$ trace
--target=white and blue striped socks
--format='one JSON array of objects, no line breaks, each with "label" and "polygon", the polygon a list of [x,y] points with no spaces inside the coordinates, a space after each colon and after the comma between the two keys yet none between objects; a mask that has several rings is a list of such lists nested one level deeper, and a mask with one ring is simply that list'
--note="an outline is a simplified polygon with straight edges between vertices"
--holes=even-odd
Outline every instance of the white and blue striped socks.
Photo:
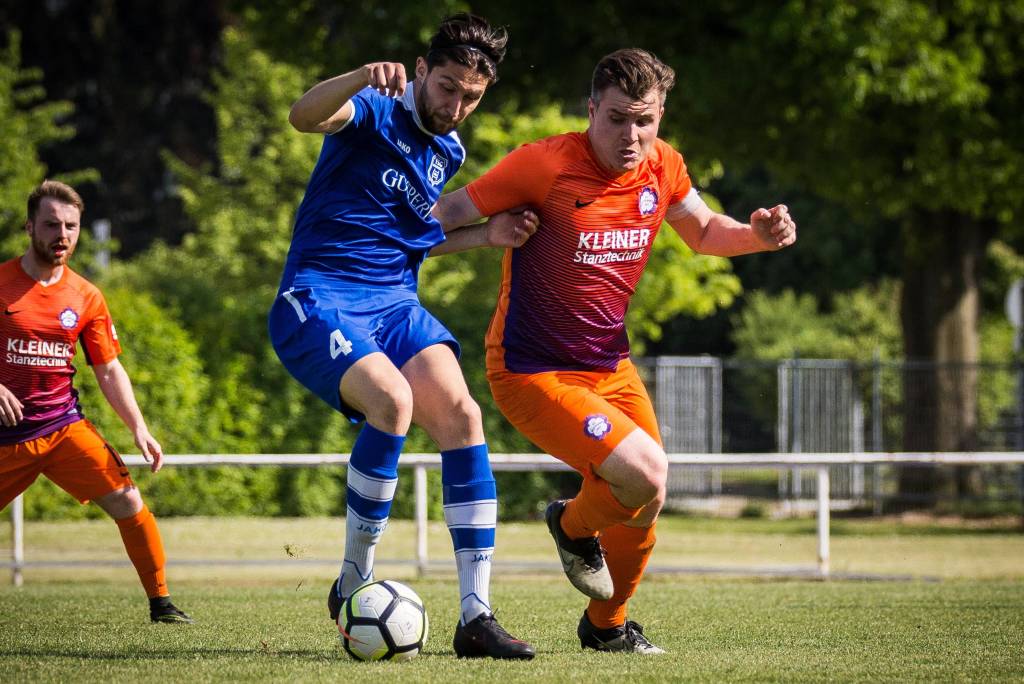
[{"label": "white and blue striped socks", "polygon": [[397,463],[406,437],[383,432],[366,423],[363,427],[353,446],[347,473],[347,499],[345,555],[340,575],[341,595],[347,597],[360,586],[372,580],[375,547],[387,527],[391,505],[397,485]]},{"label": "white and blue striped socks", "polygon": [[444,514],[453,541],[459,580],[462,624],[466,624],[483,613],[490,613],[489,586],[497,514],[496,485],[490,467],[486,443],[441,452]]}]

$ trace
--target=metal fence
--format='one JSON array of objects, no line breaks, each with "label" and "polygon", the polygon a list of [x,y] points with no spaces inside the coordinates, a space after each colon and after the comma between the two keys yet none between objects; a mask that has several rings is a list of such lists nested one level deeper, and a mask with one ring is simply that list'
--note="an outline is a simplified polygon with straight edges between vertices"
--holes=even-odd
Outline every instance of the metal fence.
[{"label": "metal fence", "polygon": [[[791,359],[778,361],[724,360],[712,357],[657,357],[638,361],[653,398],[667,451],[682,453],[838,453],[925,451],[1011,451],[1024,449],[1024,367],[1020,364],[971,364]],[[940,465],[853,465],[834,466],[830,473],[834,504],[879,513],[923,504],[963,512],[1020,512],[1024,495],[1024,468],[1006,465],[964,466]],[[815,474],[800,468],[766,472],[706,468],[675,471],[669,479],[669,505],[676,508],[721,507],[721,497],[775,501],[792,508],[815,497]]]}]

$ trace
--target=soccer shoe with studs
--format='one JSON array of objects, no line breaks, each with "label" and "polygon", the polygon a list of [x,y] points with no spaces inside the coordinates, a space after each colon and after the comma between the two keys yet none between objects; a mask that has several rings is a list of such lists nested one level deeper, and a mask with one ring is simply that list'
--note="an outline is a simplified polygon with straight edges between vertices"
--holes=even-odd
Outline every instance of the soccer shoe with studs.
[{"label": "soccer shoe with studs", "polygon": [[603,629],[595,627],[584,612],[579,624],[577,632],[582,647],[606,652],[635,653],[646,655],[652,655],[665,654],[664,650],[652,644],[643,634],[643,627],[635,622],[627,620],[622,626]]},{"label": "soccer shoe with studs", "polygon": [[535,650],[529,643],[512,637],[498,622],[493,614],[484,613],[465,625],[460,622],[456,626],[453,644],[454,650],[458,658],[473,658],[488,657],[500,659],[517,659],[528,660],[534,658]]},{"label": "soccer shoe with studs", "polygon": [[614,590],[613,582],[609,571],[604,561],[603,552],[598,537],[591,537],[580,539],[570,539],[562,529],[560,523],[566,504],[566,500],[558,500],[550,503],[545,512],[545,519],[550,533],[554,539],[563,570],[572,585],[588,597],[598,600],[607,600],[612,597]]},{"label": "soccer shoe with studs", "polygon": [[168,597],[158,597],[160,598],[150,600],[150,618],[152,622],[157,623],[182,624],[192,624],[194,621],[191,617],[179,609],[172,603]]}]

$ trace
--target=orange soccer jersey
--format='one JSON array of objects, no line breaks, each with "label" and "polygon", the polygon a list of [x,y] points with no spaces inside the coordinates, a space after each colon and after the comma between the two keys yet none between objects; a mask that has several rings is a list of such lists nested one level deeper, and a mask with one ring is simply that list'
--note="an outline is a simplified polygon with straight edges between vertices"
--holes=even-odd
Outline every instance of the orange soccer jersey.
[{"label": "orange soccer jersey", "polygon": [[22,270],[19,257],[0,264],[0,339],[4,352],[0,362],[0,382],[22,402],[24,419],[14,427],[0,426],[0,445],[16,444],[49,434],[83,417],[72,381],[76,371],[71,362],[80,341],[88,364],[108,363],[118,356],[121,350],[104,298],[97,288],[66,266],[59,281],[44,287]]},{"label": "orange soccer jersey", "polygon": [[659,228],[670,206],[682,202],[692,188],[683,157],[660,139],[639,167],[619,177],[609,177],[594,157],[586,133],[569,133],[527,144],[510,153],[498,165],[467,187],[467,192],[482,215],[489,215],[524,204],[537,208],[541,220],[537,231],[521,248],[505,251],[500,298],[486,337],[488,369],[527,373],[561,370],[612,370],[629,354],[625,318],[629,301],[641,276]]}]

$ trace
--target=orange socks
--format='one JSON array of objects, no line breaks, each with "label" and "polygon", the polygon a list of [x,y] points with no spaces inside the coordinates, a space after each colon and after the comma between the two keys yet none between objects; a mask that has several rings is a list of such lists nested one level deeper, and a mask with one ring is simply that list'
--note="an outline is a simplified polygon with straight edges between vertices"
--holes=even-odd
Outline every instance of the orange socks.
[{"label": "orange socks", "polygon": [[607,552],[605,560],[613,581],[615,590],[611,599],[604,601],[591,600],[587,609],[587,615],[594,626],[603,629],[623,625],[626,618],[626,602],[633,596],[640,581],[656,541],[654,527],[644,528],[628,527],[624,525],[616,525],[602,531],[601,542]]},{"label": "orange socks", "polygon": [[120,531],[127,554],[137,571],[148,597],[153,598],[169,595],[165,577],[165,555],[161,537],[154,517],[147,507],[143,506],[142,510],[133,517],[115,520]]},{"label": "orange socks", "polygon": [[584,477],[580,492],[576,497],[567,503],[561,518],[562,529],[572,539],[591,537],[611,526],[632,520],[642,509],[626,507],[615,498],[607,481],[597,477]]}]

